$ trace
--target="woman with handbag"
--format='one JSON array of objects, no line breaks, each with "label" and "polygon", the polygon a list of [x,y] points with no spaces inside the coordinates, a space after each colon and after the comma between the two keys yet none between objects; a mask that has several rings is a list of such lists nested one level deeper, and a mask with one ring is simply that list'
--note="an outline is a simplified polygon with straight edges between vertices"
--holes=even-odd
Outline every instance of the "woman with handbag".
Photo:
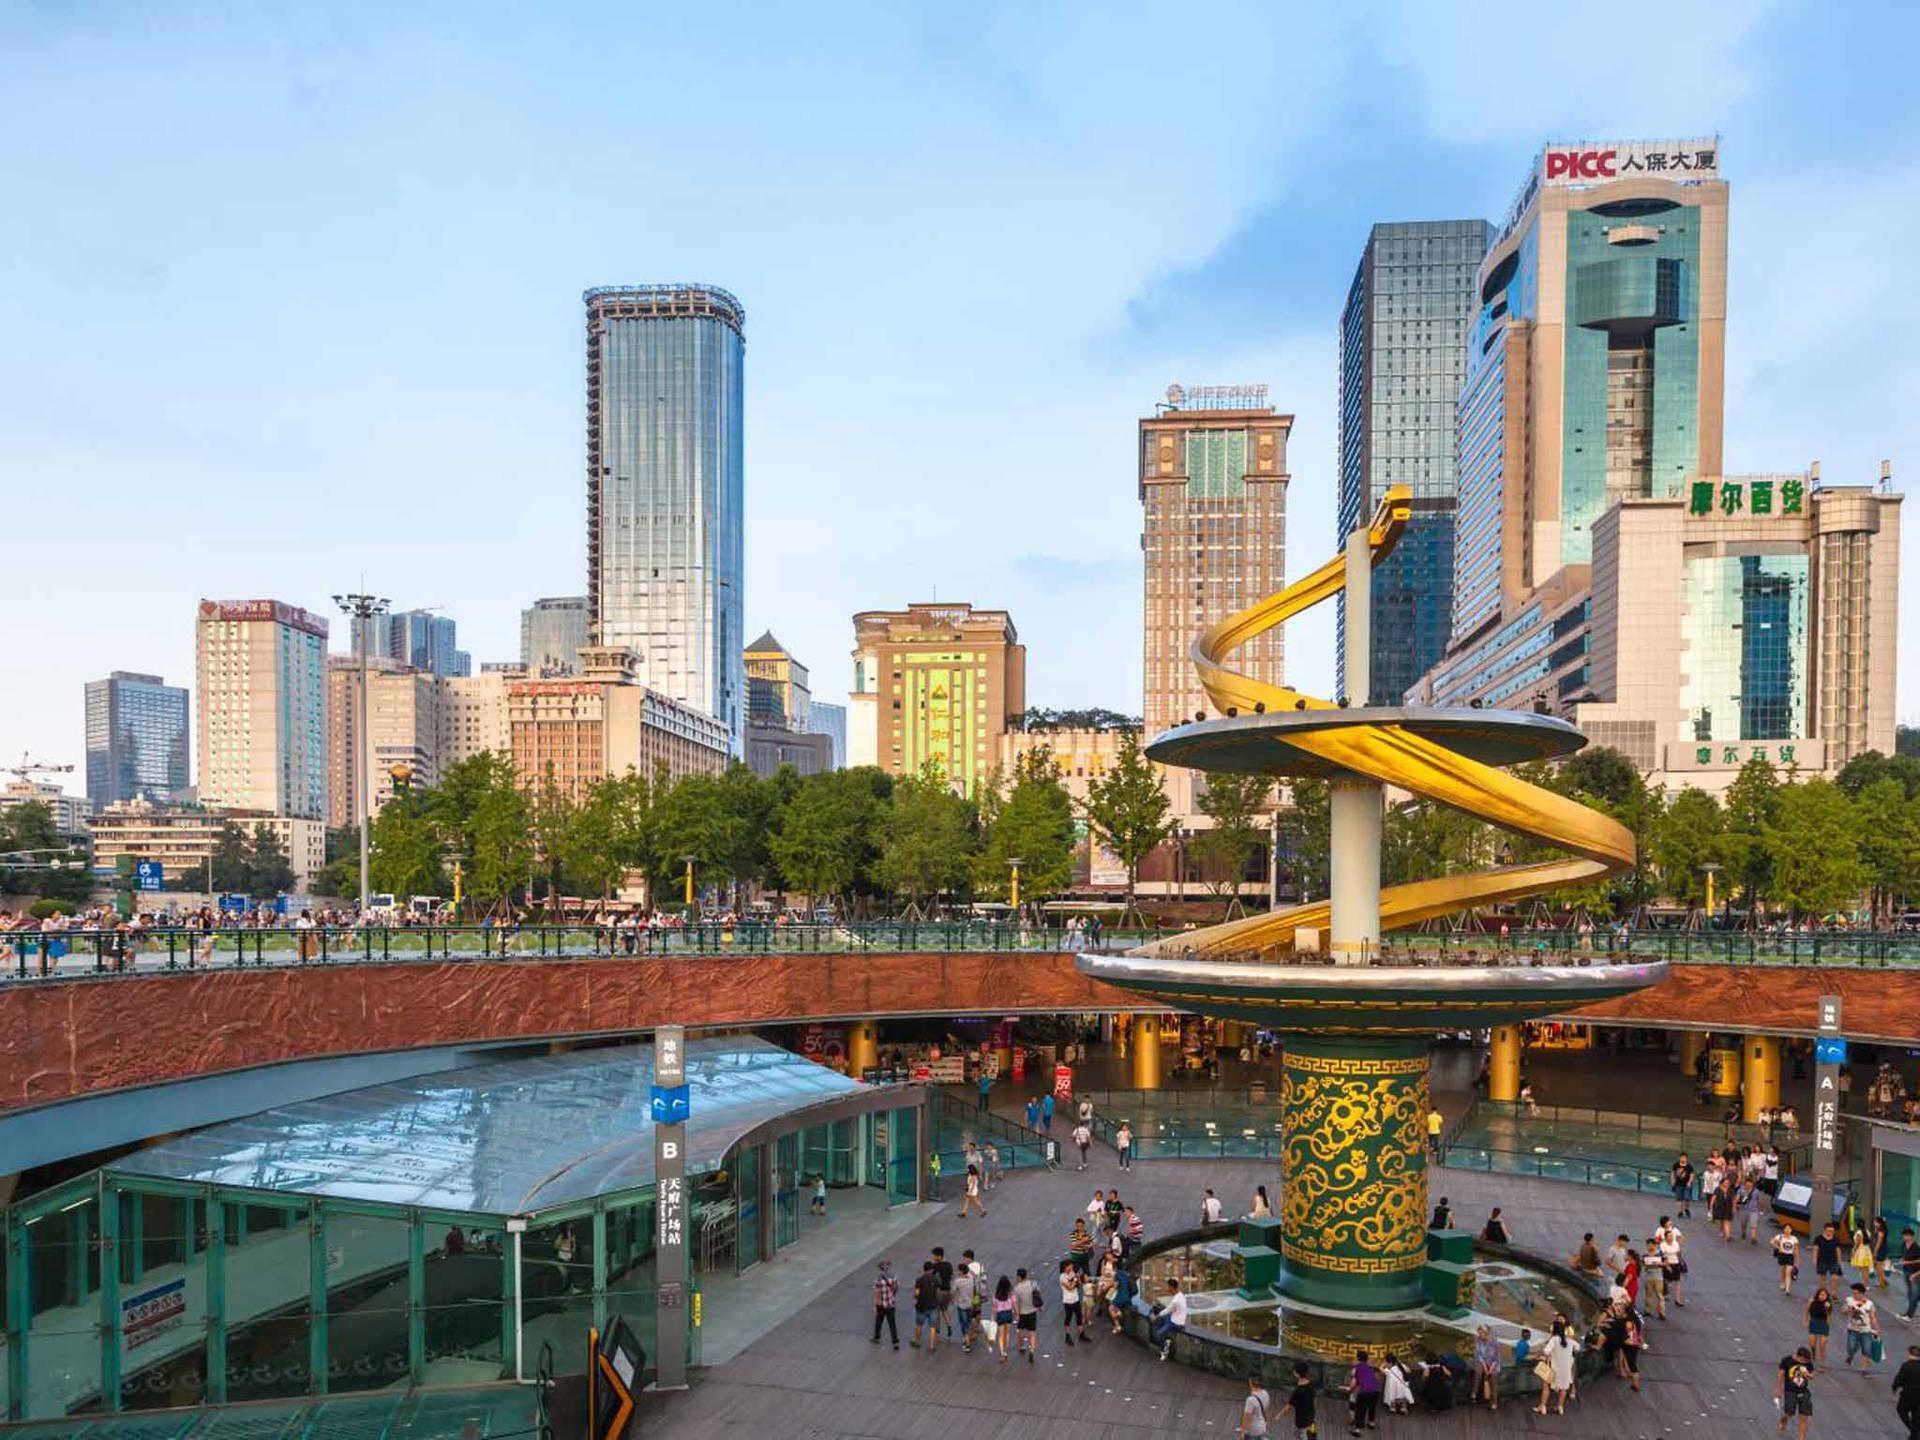
[{"label": "woman with handbag", "polygon": [[1535,1413],[1542,1415],[1548,1414],[1549,1400],[1557,1397],[1556,1413],[1564,1415],[1568,1396],[1574,1381],[1576,1348],[1565,1321],[1556,1319],[1533,1371],[1542,1381],[1541,1399]]}]

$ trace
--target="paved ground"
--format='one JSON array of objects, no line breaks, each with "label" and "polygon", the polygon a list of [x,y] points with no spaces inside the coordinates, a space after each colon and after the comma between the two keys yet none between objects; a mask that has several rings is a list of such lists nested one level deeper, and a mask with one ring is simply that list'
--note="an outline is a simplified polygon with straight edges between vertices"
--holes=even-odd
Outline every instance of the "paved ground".
[{"label": "paved ground", "polygon": [[[813,1299],[734,1358],[703,1373],[687,1394],[659,1397],[644,1408],[638,1433],[650,1437],[766,1435],[795,1440],[895,1437],[899,1440],[1087,1440],[1155,1434],[1229,1437],[1237,1424],[1240,1385],[1157,1362],[1142,1346],[1112,1336],[1071,1350],[1060,1343],[1057,1303],[1045,1314],[1038,1365],[1006,1364],[944,1347],[932,1355],[869,1345],[871,1256],[820,1285]],[[1777,1274],[1765,1249],[1725,1245],[1697,1220],[1690,1227],[1688,1304],[1665,1323],[1653,1319],[1642,1394],[1608,1378],[1590,1387],[1565,1418],[1539,1418],[1522,1405],[1383,1421],[1383,1430],[1438,1436],[1553,1434],[1611,1440],[1670,1436],[1702,1440],[1774,1434],[1771,1382],[1778,1359],[1800,1341],[1807,1275],[1793,1301],[1777,1295]],[[959,1220],[952,1208],[930,1216],[884,1251],[905,1274],[939,1243],[953,1256],[970,1245],[992,1275],[1021,1264],[1050,1272],[1067,1230],[1096,1182],[1113,1185],[1148,1218],[1149,1237],[1192,1222],[1204,1185],[1241,1204],[1257,1182],[1276,1190],[1278,1174],[1256,1162],[1145,1161],[1123,1176],[1108,1153],[1097,1152],[1090,1174],[1027,1172],[1011,1177],[992,1196],[989,1217]],[[1658,1210],[1631,1195],[1558,1183],[1442,1170],[1433,1183],[1476,1226],[1493,1203],[1503,1205],[1521,1243],[1558,1256],[1570,1253],[1583,1232],[1646,1234]],[[1907,1342],[1920,1337],[1883,1308],[1889,1360],[1872,1376],[1835,1371],[1816,1377],[1814,1436],[1898,1436],[1888,1383]],[[1338,1435],[1345,1417],[1332,1399],[1323,1399],[1323,1435]]]}]

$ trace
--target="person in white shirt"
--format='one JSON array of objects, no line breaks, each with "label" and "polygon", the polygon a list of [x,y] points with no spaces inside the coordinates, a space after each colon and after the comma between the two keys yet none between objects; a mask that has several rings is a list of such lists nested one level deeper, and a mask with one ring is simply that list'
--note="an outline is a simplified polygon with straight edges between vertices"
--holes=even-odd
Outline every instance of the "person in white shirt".
[{"label": "person in white shirt", "polygon": [[1206,1188],[1202,1208],[1202,1222],[1206,1225],[1214,1225],[1222,1223],[1225,1219],[1223,1206],[1211,1188]]},{"label": "person in white shirt", "polygon": [[1178,1279],[1168,1279],[1169,1291],[1164,1301],[1154,1312],[1150,1322],[1150,1341],[1159,1348],[1159,1358],[1164,1362],[1169,1356],[1175,1334],[1185,1329],[1188,1315],[1187,1298],[1181,1290]]},{"label": "person in white shirt", "polygon": [[1797,1236],[1782,1219],[1777,1232],[1770,1242],[1780,1273],[1780,1289],[1782,1294],[1790,1294],[1793,1279],[1797,1271],[1797,1257],[1800,1243]]},{"label": "person in white shirt", "polygon": [[1072,1138],[1079,1152],[1080,1157],[1078,1169],[1084,1171],[1087,1167],[1089,1153],[1092,1140],[1092,1131],[1084,1120],[1072,1131]]},{"label": "person in white shirt", "polygon": [[1683,1234],[1668,1216],[1662,1216],[1654,1235],[1662,1263],[1662,1271],[1667,1293],[1675,1305],[1684,1308],[1683,1283],[1688,1268],[1683,1259]]}]

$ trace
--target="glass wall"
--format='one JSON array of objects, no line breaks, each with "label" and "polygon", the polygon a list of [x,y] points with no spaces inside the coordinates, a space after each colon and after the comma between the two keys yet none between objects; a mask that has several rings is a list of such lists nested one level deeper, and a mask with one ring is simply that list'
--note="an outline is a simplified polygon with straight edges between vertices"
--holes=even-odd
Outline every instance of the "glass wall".
[{"label": "glass wall", "polygon": [[918,1198],[917,1182],[919,1161],[917,1130],[917,1108],[902,1107],[892,1110],[888,1130],[887,1173],[887,1193],[889,1204],[910,1203]]},{"label": "glass wall", "polygon": [[774,1241],[777,1250],[791,1244],[798,1238],[799,1222],[799,1162],[800,1134],[796,1131],[778,1138],[772,1148],[773,1161]]},{"label": "glass wall", "polygon": [[748,1145],[740,1147],[736,1153],[736,1187],[737,1243],[738,1269],[745,1270],[762,1258],[760,1244],[760,1203],[762,1147]]},{"label": "glass wall", "polygon": [[1710,556],[1686,561],[1686,608],[1682,634],[1690,657],[1680,696],[1697,742],[1790,739],[1808,734],[1808,557],[1801,554]]}]

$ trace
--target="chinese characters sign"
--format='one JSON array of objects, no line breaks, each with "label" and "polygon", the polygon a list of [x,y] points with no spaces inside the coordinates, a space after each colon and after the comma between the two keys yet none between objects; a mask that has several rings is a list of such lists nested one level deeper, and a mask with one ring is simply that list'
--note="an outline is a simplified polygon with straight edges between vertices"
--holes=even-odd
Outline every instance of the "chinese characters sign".
[{"label": "chinese characters sign", "polygon": [[1778,479],[1723,480],[1695,479],[1689,483],[1688,512],[1691,517],[1713,517],[1735,518],[1744,515],[1756,517],[1799,516],[1804,514],[1806,495],[1805,482],[1797,476]]},{"label": "chinese characters sign", "polygon": [[1714,139],[1628,142],[1596,142],[1547,146],[1542,157],[1543,183],[1549,186],[1569,186],[1648,177],[1685,181],[1718,178],[1718,141]]},{"label": "chinese characters sign", "polygon": [[1666,748],[1668,770],[1736,770],[1754,759],[1764,759],[1780,771],[1822,772],[1825,767],[1825,747],[1823,741],[1801,737],[1760,741],[1742,740],[1686,741],[1669,744]]}]

